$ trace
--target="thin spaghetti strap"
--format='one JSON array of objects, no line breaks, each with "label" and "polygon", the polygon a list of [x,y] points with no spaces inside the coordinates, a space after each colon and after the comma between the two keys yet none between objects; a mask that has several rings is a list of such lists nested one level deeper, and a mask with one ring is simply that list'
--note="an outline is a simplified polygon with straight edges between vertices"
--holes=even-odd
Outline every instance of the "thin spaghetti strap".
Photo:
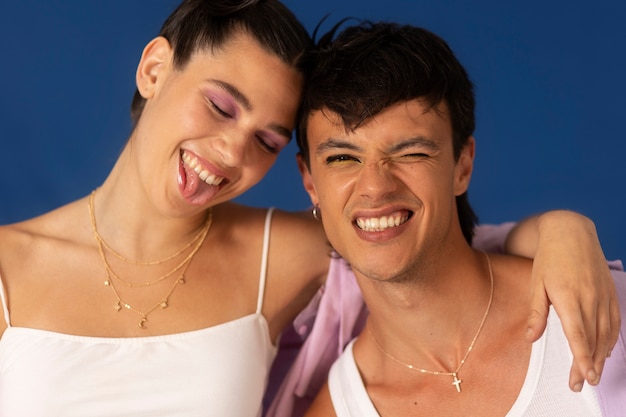
[{"label": "thin spaghetti strap", "polygon": [[259,284],[256,314],[261,314],[262,310],[264,295],[267,271],[267,267],[269,248],[269,241],[271,226],[272,215],[275,207],[270,207],[267,212],[265,220],[264,233],[262,255],[262,259],[259,280]]},{"label": "thin spaghetti strap", "polygon": [[2,304],[4,315],[4,317],[7,327],[11,327],[8,307],[7,298],[2,280],[1,275],[0,278],[0,297]]}]

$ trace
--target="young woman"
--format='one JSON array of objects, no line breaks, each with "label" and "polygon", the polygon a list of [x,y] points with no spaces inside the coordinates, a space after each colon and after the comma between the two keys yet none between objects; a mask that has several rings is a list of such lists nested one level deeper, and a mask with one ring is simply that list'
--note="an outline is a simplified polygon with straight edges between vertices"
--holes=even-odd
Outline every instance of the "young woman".
[{"label": "young woman", "polygon": [[[310,215],[286,213],[240,206],[229,201],[260,181],[289,140],[294,126],[304,78],[300,60],[310,41],[305,29],[283,5],[276,0],[222,1],[185,0],[165,22],[160,34],[145,47],[136,72],[137,94],[132,106],[136,124],[125,147],[107,179],[92,194],[37,218],[0,228],[0,270],[3,313],[0,318],[0,415],[114,416],[119,415],[202,415],[259,416],[269,370],[276,353],[278,336],[322,286],[328,273],[330,250],[320,225]],[[576,297],[591,280],[598,295],[611,290],[600,269],[593,267],[576,276],[562,276]],[[576,306],[562,305],[573,318],[605,301],[606,297]],[[584,319],[595,324],[602,315],[593,313]],[[600,270],[600,278],[581,280]],[[584,241],[595,245],[595,234]],[[606,343],[610,338],[599,329]]]}]

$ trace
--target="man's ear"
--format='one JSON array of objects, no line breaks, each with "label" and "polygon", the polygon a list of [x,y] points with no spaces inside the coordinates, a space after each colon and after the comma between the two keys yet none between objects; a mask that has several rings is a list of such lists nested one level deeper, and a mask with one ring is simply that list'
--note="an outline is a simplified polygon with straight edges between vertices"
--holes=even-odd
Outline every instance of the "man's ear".
[{"label": "man's ear", "polygon": [[315,186],[313,182],[312,177],[310,170],[301,153],[299,151],[296,156],[298,166],[302,179],[303,185],[310,198],[313,205],[318,205],[319,201],[317,196],[317,192]]},{"label": "man's ear", "polygon": [[154,95],[158,79],[165,73],[171,63],[173,51],[168,40],[163,37],[156,37],[145,46],[136,73],[136,82],[137,88],[143,98],[149,98]]},{"label": "man's ear", "polygon": [[475,140],[473,136],[470,136],[466,144],[461,151],[460,155],[455,168],[455,183],[454,187],[455,195],[458,196],[466,192],[469,186],[473,169],[473,163],[475,155]]}]

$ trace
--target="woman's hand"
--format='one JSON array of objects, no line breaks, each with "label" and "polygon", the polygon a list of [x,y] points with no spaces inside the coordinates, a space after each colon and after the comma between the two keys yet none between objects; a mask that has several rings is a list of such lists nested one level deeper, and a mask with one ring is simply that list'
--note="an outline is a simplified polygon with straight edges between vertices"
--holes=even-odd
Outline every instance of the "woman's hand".
[{"label": "woman's hand", "polygon": [[549,212],[524,220],[512,230],[507,239],[506,252],[533,258],[531,310],[528,322],[528,341],[535,342],[545,330],[550,302],[553,305],[560,319],[574,357],[569,380],[570,388],[574,391],[581,391],[585,379],[594,386],[598,383],[606,360],[617,341],[620,327],[620,314],[614,283],[598,239],[594,223],[586,217],[574,212],[560,210]]}]

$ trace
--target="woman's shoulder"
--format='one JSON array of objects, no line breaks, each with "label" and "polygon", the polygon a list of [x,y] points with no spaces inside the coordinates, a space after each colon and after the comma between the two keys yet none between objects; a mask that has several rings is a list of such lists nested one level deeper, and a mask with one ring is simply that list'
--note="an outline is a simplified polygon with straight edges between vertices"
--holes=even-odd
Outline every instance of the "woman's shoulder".
[{"label": "woman's shoulder", "polygon": [[86,230],[77,220],[80,216],[80,206],[78,202],[74,202],[33,218],[11,224],[0,226],[0,267],[10,261],[14,262],[24,263],[34,258],[38,258],[47,248],[65,243],[76,242],[86,235]]},{"label": "woman's shoulder", "polygon": [[[331,252],[331,248],[325,236],[321,222],[314,219],[310,212],[293,212],[274,208],[269,236],[270,256],[291,260],[288,265],[301,270],[305,275],[320,276],[324,277],[327,270]],[[239,236],[247,241],[260,240],[264,229],[268,208],[250,207],[228,202],[214,208],[214,221],[219,218],[227,222],[219,221],[213,223],[222,227],[225,223],[229,225],[227,230],[222,230],[221,235],[226,239],[233,239],[233,236]]]},{"label": "woman's shoulder", "polygon": [[306,253],[314,259],[316,255],[320,255],[326,259],[331,252],[331,247],[324,232],[321,222],[313,218],[310,212],[289,212],[278,210],[275,214],[275,225],[273,222],[272,233],[276,235],[277,240],[281,241],[286,246],[286,250],[298,250]]},{"label": "woman's shoulder", "polygon": [[[297,239],[303,242],[312,243],[321,243],[326,245],[326,240],[321,223],[313,218],[310,212],[302,211],[286,211],[278,208],[274,208],[271,220],[271,236],[273,240],[288,240]],[[267,218],[269,208],[265,207],[251,207],[231,202],[220,204],[220,205],[214,208],[214,216],[219,216],[223,223],[228,224],[231,229],[238,227],[248,231],[250,227],[263,227]]]}]

